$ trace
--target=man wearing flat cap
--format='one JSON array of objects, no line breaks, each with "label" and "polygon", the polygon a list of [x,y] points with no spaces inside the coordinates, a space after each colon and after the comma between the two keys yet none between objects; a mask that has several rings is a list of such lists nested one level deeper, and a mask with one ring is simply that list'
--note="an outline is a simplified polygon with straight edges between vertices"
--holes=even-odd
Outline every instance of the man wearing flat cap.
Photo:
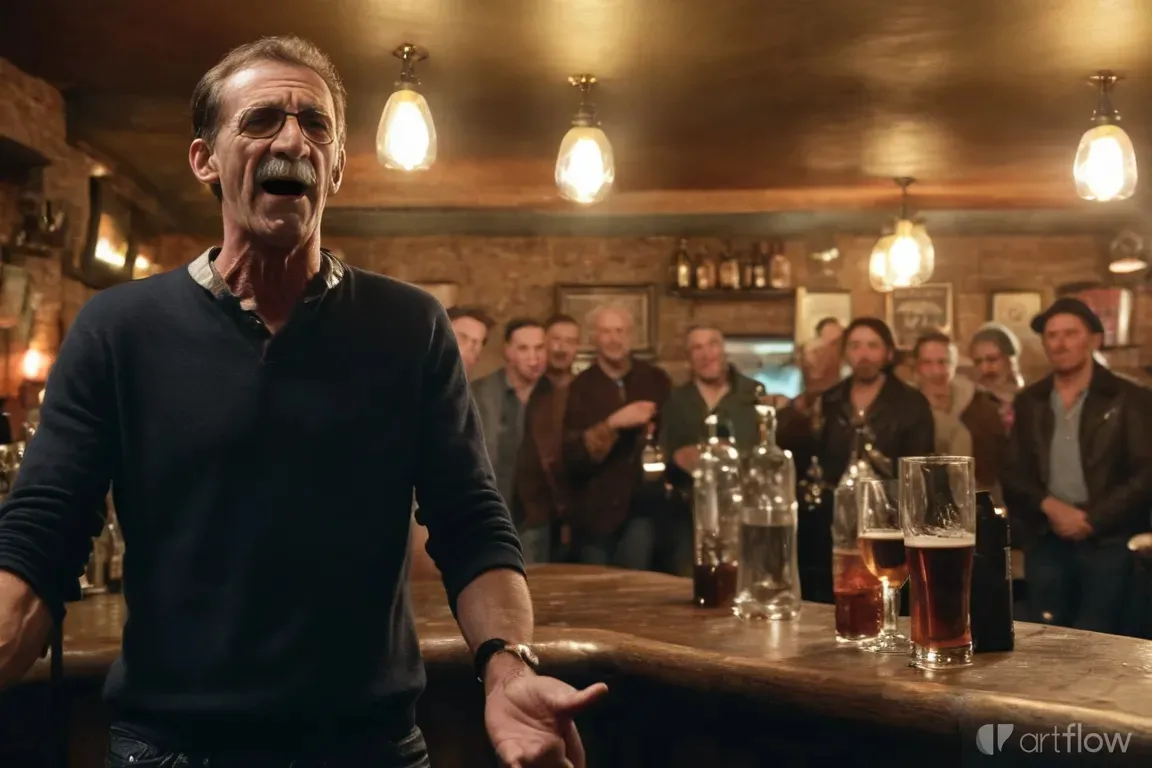
[{"label": "man wearing flat cap", "polygon": [[1118,634],[1135,634],[1133,601],[1139,601],[1136,563],[1126,544],[1131,535],[1148,530],[1152,498],[1152,390],[1115,375],[1094,360],[1104,329],[1099,317],[1080,300],[1062,297],[1033,319],[1031,326],[1040,336],[1053,373],[1022,390],[1015,400],[1015,418],[1002,482],[1015,538],[1024,548],[1030,621]]}]

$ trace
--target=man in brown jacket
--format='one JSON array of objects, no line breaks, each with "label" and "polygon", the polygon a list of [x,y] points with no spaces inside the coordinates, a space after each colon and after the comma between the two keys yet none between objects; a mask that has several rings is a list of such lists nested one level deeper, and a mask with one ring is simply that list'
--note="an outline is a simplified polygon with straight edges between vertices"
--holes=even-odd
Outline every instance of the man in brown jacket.
[{"label": "man in brown jacket", "polygon": [[1007,451],[1007,435],[996,399],[965,377],[956,377],[958,351],[950,337],[940,331],[930,331],[918,337],[913,350],[916,374],[920,390],[927,398],[932,408],[936,429],[936,452],[943,455],[964,455],[974,457],[976,482],[979,489],[992,491],[999,499],[998,476]]},{"label": "man in brown jacket", "polygon": [[569,538],[556,529],[563,519],[568,507],[568,483],[561,459],[564,415],[573,374],[572,368],[580,337],[580,329],[576,320],[568,315],[556,314],[545,322],[546,369],[533,390],[525,407],[524,430],[516,468],[514,498],[510,500],[513,516],[519,530],[525,563],[534,563],[565,559],[563,549]]},{"label": "man in brown jacket", "polygon": [[625,309],[610,306],[599,309],[593,316],[593,343],[596,349],[596,361],[572,382],[565,414],[563,456],[573,492],[571,516],[576,561],[591,564],[609,564],[638,569],[650,569],[654,557],[655,527],[652,517],[654,501],[645,492],[641,456],[648,432],[672,388],[666,372],[631,355],[633,320]]}]

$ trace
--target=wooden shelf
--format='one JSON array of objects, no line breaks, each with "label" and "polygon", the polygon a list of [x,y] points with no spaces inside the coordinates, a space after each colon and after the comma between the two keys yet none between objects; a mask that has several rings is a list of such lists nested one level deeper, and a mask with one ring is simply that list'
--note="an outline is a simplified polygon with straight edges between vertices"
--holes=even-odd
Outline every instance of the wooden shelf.
[{"label": "wooden shelf", "polygon": [[792,300],[796,292],[794,288],[782,289],[714,289],[706,290],[669,288],[668,295],[683,299],[703,301],[745,301],[749,302],[770,301],[785,299]]}]

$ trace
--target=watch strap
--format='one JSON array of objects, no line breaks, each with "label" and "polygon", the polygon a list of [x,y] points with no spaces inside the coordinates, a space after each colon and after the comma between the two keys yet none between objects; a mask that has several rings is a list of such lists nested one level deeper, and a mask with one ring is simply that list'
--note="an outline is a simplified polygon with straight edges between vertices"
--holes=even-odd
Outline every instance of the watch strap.
[{"label": "watch strap", "polygon": [[474,663],[477,679],[483,683],[485,671],[488,663],[496,653],[507,652],[519,657],[532,671],[538,671],[539,661],[528,646],[512,644],[501,638],[492,638],[481,644],[477,650]]}]

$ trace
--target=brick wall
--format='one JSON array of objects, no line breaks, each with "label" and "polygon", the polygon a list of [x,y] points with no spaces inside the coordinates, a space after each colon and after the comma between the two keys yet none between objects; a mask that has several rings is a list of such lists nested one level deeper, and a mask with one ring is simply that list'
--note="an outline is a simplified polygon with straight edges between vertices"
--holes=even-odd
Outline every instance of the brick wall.
[{"label": "brick wall", "polygon": [[[391,238],[334,238],[326,244],[341,249],[349,263],[410,281],[447,281],[459,283],[459,302],[484,305],[500,322],[519,315],[543,317],[553,311],[556,283],[657,283],[662,289],[675,239],[671,237],[629,238],[543,238],[395,237]],[[937,264],[933,282],[952,282],[954,294],[955,334],[963,349],[973,331],[989,318],[991,290],[1040,290],[1046,303],[1053,298],[1056,285],[1104,278],[1100,242],[1090,237],[1001,236],[997,237],[936,237]],[[786,299],[763,302],[718,302],[688,301],[666,296],[660,291],[658,333],[659,357],[676,377],[684,372],[682,338],[689,324],[712,323],[730,333],[792,334],[795,305]],[[852,291],[855,314],[885,316],[885,298],[867,286],[867,261],[875,238],[842,237],[836,242],[843,255],[839,284]],[[162,242],[161,260],[169,265],[185,262],[213,243],[202,238],[168,237]],[[1152,327],[1152,302],[1138,292],[1136,299],[1136,342],[1144,344]],[[805,284],[804,243],[791,242],[786,245],[798,284]],[[1034,346],[1025,355],[1026,375],[1035,376],[1044,371],[1043,354]],[[486,349],[480,373],[500,365],[498,342]],[[1128,354],[1120,364],[1125,367],[1150,360]],[[719,241],[694,240],[692,244],[718,248]]]},{"label": "brick wall", "polygon": [[[45,81],[29,76],[0,57],[0,135],[37,150],[51,162],[45,172],[45,194],[51,199],[64,200],[71,204],[74,215],[68,229],[68,248],[74,255],[82,248],[86,234],[89,190],[88,181],[96,164],[83,153],[67,143],[63,97],[58,90]],[[67,325],[83,303],[93,292],[77,282],[61,277],[62,264],[56,260],[30,259],[28,266],[36,309],[31,344],[44,350],[55,351],[59,344],[58,331],[61,320]],[[24,350],[20,347],[9,349],[8,376],[0,368],[1,391],[10,396],[18,383],[19,362]],[[0,205],[6,212],[0,215],[0,238],[9,237],[13,219],[11,193],[0,190]]]}]

